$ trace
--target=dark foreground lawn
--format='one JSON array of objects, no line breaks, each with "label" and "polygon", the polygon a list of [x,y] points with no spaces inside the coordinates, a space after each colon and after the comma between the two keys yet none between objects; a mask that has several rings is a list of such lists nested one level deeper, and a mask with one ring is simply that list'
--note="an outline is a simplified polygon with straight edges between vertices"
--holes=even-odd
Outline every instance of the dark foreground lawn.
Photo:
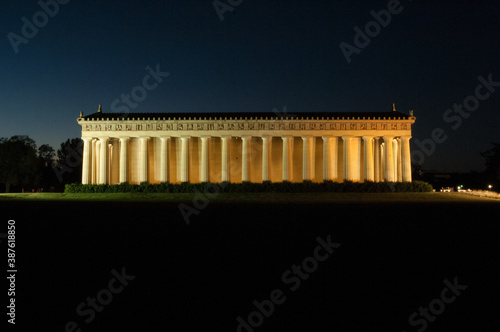
[{"label": "dark foreground lawn", "polygon": [[[219,196],[208,201],[192,201],[193,196],[171,197],[122,197],[118,200],[102,197],[89,200],[65,196],[16,197],[0,195],[1,233],[6,233],[8,219],[16,220],[16,331],[66,331],[65,326],[71,321],[84,331],[418,331],[485,331],[497,326],[500,295],[500,252],[499,231],[500,201],[430,193],[422,194],[356,194],[341,195],[303,194],[294,196],[266,195],[258,197]],[[238,329],[238,316],[248,323],[249,315],[255,325]],[[134,277],[119,283],[111,270]],[[332,254],[319,245],[317,240],[332,243]],[[2,307],[5,312],[8,284],[4,282]],[[0,238],[3,257],[6,263],[6,239]],[[190,214],[188,220],[181,215],[179,204]],[[265,314],[253,313],[259,305]],[[272,311],[268,299],[275,299]],[[95,308],[90,304],[97,297]]]}]

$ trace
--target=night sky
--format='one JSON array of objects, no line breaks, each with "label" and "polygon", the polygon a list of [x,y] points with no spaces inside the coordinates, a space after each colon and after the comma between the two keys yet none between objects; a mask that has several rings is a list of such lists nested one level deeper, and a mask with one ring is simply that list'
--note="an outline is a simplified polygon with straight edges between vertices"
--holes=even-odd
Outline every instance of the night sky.
[{"label": "night sky", "polygon": [[[39,144],[49,144],[56,148],[67,138],[80,137],[80,127],[75,120],[81,111],[86,115],[96,112],[100,103],[104,112],[118,111],[125,106],[132,112],[267,112],[286,107],[287,112],[372,112],[390,111],[394,102],[398,111],[407,114],[412,109],[417,119],[413,129],[412,149],[417,150],[416,142],[428,142],[436,128],[443,130],[434,152],[426,154],[421,167],[430,170],[453,171],[482,170],[485,164],[479,153],[491,148],[490,142],[500,142],[500,85],[480,88],[481,98],[474,112],[463,111],[466,117],[447,110],[468,100],[473,106],[479,76],[500,83],[500,3],[492,1],[401,1],[399,6],[391,1],[309,1],[277,0],[257,1],[221,0],[225,3],[238,4],[219,16],[212,1],[60,1],[59,9],[50,6],[53,16],[38,14],[43,8],[34,1],[3,1],[0,7],[2,41],[0,45],[0,138],[27,134]],[[340,46],[344,43],[355,46],[355,26],[364,31],[366,25],[375,20],[371,13],[387,10],[388,6],[394,11],[385,27],[371,31],[370,41],[351,54],[349,64]],[[129,106],[120,99],[141,85],[148,72],[158,70],[162,73],[158,81],[148,80],[154,86],[143,100]],[[40,26],[36,34],[28,28],[35,19]]]}]

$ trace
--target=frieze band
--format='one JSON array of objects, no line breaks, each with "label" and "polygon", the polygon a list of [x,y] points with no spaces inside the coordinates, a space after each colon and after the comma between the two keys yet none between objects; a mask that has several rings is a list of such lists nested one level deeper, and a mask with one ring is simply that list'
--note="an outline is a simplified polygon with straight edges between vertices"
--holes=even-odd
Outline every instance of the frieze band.
[{"label": "frieze band", "polygon": [[328,127],[326,123],[235,123],[196,123],[178,124],[168,123],[166,124],[87,124],[82,126],[84,131],[176,131],[182,131],[186,130],[190,131],[219,130],[312,130],[341,130],[409,130],[407,123],[353,123],[330,123]]}]

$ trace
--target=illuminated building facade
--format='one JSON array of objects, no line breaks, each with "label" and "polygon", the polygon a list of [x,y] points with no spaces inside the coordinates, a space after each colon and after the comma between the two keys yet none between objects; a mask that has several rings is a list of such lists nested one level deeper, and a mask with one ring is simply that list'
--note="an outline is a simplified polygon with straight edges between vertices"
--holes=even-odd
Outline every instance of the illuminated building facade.
[{"label": "illuminated building facade", "polygon": [[102,113],[100,107],[98,112],[85,116],[81,113],[77,121],[82,126],[82,138],[84,142],[82,184],[157,183],[165,182],[176,183],[189,182],[194,183],[227,181],[236,183],[245,182],[282,181],[299,182],[306,181],[319,182],[328,180],[341,182],[347,180],[358,182],[371,181],[410,182],[411,178],[410,140],[412,125],[416,120],[411,111],[408,116],[397,111],[354,113],[337,112],[323,113],[298,113],[283,115],[271,113]]}]

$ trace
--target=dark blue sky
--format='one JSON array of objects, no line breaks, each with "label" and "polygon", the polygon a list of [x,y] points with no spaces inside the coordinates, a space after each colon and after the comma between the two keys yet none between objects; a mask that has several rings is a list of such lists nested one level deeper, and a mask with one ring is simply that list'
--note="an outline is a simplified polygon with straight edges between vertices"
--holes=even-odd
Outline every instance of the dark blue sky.
[{"label": "dark blue sky", "polygon": [[[387,111],[395,101],[398,111],[406,113],[412,108],[417,119],[413,131],[412,148],[417,149],[415,142],[429,139],[434,128],[441,128],[447,136],[423,162],[424,169],[458,171],[481,170],[484,162],[479,153],[490,148],[490,142],[500,142],[500,86],[479,104],[478,108],[455,129],[456,121],[447,123],[443,119],[446,110],[474,95],[479,75],[500,83],[500,3],[492,1],[401,1],[398,14],[391,15],[391,21],[357,54],[352,54],[349,65],[339,46],[342,42],[354,45],[355,27],[364,30],[367,23],[374,20],[370,12],[385,9],[391,1],[295,1],[291,0],[243,1],[220,20],[212,1],[72,1],[60,6],[57,13],[33,36],[17,46],[17,54],[9,38],[9,32],[23,37],[23,16],[31,23],[34,15],[43,26],[43,15],[35,15],[42,9],[37,1],[11,1],[0,4],[1,31],[0,56],[0,137],[22,134],[31,136],[39,144],[49,144],[56,148],[66,139],[80,136],[80,127],[75,123],[80,111],[90,115],[102,103],[104,112],[112,112],[112,102],[142,84],[148,67],[169,73],[131,112],[265,112],[286,107],[289,113],[311,111]],[[119,101],[114,108],[126,105]]]}]

